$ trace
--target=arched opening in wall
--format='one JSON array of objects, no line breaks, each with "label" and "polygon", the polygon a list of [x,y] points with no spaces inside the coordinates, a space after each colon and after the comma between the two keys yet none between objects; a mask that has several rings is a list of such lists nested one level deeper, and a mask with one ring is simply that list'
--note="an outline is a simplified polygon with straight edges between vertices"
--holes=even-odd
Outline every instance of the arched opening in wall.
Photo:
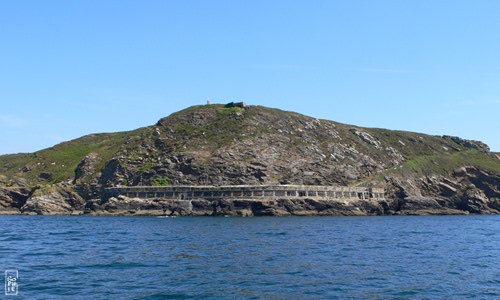
[{"label": "arched opening in wall", "polygon": [[180,196],[181,200],[182,200],[186,199],[185,198],[184,194],[181,194],[181,198]]},{"label": "arched opening in wall", "polygon": [[358,193],[358,197],[359,199],[363,199],[363,193]]},{"label": "arched opening in wall", "polygon": [[305,197],[306,195],[306,191],[300,191],[298,192],[299,196],[300,197]]}]

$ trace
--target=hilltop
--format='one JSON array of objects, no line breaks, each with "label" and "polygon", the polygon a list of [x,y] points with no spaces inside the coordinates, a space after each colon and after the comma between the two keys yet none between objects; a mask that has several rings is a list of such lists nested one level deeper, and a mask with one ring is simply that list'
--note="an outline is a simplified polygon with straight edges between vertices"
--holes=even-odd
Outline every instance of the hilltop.
[{"label": "hilltop", "polygon": [[500,208],[500,158],[483,143],[449,136],[434,136],[410,132],[361,127],[308,117],[297,113],[257,106],[244,107],[216,105],[190,107],[161,119],[154,125],[126,132],[87,135],[34,153],[4,155],[0,157],[0,205],[5,213],[37,213],[41,214],[95,212],[105,204],[100,202],[102,188],[115,186],[214,185],[264,184],[269,185],[291,184],[308,185],[373,186],[386,188],[386,202],[363,212],[370,213],[446,213],[450,212],[497,213]]}]

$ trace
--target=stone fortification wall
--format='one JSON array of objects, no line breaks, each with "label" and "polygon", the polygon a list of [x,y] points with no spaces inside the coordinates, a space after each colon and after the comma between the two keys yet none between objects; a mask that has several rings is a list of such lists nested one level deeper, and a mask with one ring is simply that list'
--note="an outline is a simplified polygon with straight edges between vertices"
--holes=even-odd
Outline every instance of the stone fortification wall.
[{"label": "stone fortification wall", "polygon": [[174,186],[156,187],[150,186],[118,187],[106,188],[103,194],[104,200],[122,195],[131,198],[155,199],[156,198],[165,199],[184,200],[207,199],[205,200],[226,199],[253,199],[260,200],[264,199],[297,198],[307,198],[321,200],[369,199],[380,200],[385,199],[384,194],[384,189],[379,188],[359,187],[310,186],[296,185],[258,186],[241,185],[239,186]]}]

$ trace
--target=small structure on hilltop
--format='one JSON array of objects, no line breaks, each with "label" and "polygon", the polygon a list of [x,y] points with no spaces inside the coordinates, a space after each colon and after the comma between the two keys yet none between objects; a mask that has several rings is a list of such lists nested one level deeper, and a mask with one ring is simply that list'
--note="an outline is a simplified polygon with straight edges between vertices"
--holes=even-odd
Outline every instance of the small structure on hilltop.
[{"label": "small structure on hilltop", "polygon": [[236,107],[245,108],[249,106],[244,102],[231,102],[225,105],[226,108]]}]

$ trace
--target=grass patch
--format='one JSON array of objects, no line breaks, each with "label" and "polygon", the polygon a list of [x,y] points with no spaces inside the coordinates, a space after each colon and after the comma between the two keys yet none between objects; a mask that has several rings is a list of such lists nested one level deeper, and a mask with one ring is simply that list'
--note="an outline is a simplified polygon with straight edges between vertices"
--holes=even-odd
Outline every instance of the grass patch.
[{"label": "grass patch", "polygon": [[486,154],[476,150],[467,150],[449,154],[439,154],[415,157],[408,160],[403,164],[393,169],[383,172],[386,174],[397,173],[403,175],[407,175],[413,173],[417,173],[423,175],[428,175],[437,174],[446,175],[452,172],[456,169],[465,166],[473,166],[479,169],[495,173],[500,173],[500,160],[494,158]]},{"label": "grass patch", "polygon": [[239,107],[231,106],[229,107],[222,107],[217,109],[217,113],[222,116],[229,116],[238,114],[242,114],[245,110],[246,109]]},{"label": "grass patch", "polygon": [[153,169],[154,168],[154,164],[151,162],[146,162],[139,168],[139,172],[142,174],[147,172]]},{"label": "grass patch", "polygon": [[71,141],[65,142],[43,150],[34,153],[26,154],[4,155],[0,157],[0,170],[2,174],[11,179],[18,178],[24,178],[33,186],[45,182],[39,178],[39,174],[43,172],[52,174],[48,183],[54,183],[73,179],[78,165],[87,155],[93,152],[97,154],[100,160],[96,170],[100,171],[104,167],[106,162],[110,160],[122,144],[127,136],[127,133],[114,133],[112,134],[97,134],[85,136]]},{"label": "grass patch", "polygon": [[171,183],[171,179],[167,177],[154,177],[151,182],[152,186],[169,186]]},{"label": "grass patch", "polygon": [[183,124],[179,124],[176,128],[177,132],[182,135],[192,135],[198,132],[199,131],[199,127],[197,127],[189,123],[181,123]]}]

